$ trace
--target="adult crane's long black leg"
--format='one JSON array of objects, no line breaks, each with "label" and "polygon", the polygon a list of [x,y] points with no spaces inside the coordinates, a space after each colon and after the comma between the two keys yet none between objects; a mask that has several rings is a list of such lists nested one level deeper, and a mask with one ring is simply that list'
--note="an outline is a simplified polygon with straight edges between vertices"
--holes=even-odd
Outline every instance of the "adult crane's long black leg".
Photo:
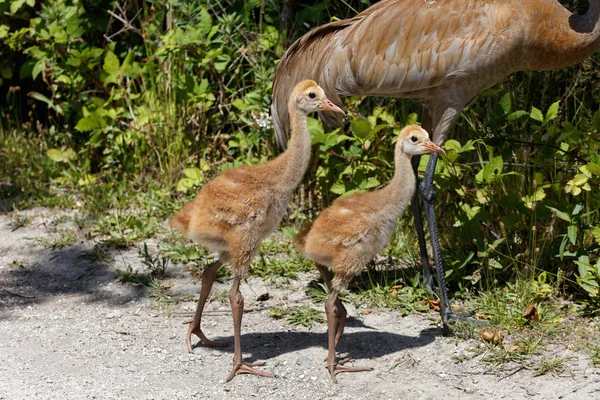
[{"label": "adult crane's long black leg", "polygon": [[[411,203],[415,226],[417,233],[420,252],[420,258],[423,270],[422,281],[428,292],[430,297],[435,297],[433,283],[433,277],[430,272],[428,255],[421,211],[420,204],[419,191],[416,190]],[[411,162],[417,184],[419,183],[418,168],[421,158],[420,154],[412,157]]]},{"label": "adult crane's long black leg", "polygon": [[437,161],[437,153],[431,153],[424,177],[419,187],[419,192],[423,201],[423,205],[431,240],[436,270],[436,276],[438,284],[440,301],[440,311],[442,319],[444,336],[449,333],[449,323],[454,320],[452,311],[450,307],[445,280],[445,275],[442,262],[434,206],[435,196],[435,191],[433,185],[433,178]]},{"label": "adult crane's long black leg", "polygon": [[432,152],[424,176],[419,186],[418,191],[423,201],[423,206],[431,239],[432,249],[435,265],[440,301],[440,312],[443,324],[443,334],[446,335],[450,333],[450,325],[459,320],[464,322],[480,324],[485,324],[485,322],[478,321],[469,315],[462,315],[453,313],[450,306],[445,278],[445,274],[442,262],[437,225],[435,214],[435,190],[433,184],[433,179],[437,162],[438,154]]},{"label": "adult crane's long black leg", "polygon": [[[440,312],[443,323],[443,332],[445,335],[450,332],[449,325],[457,320],[473,323],[480,323],[474,319],[467,316],[454,314],[450,307],[442,260],[434,208],[435,192],[433,185],[433,179],[438,158],[438,154],[432,152],[422,182],[420,183],[418,191],[422,199],[428,227],[429,228],[439,293],[440,303]],[[460,111],[464,106],[464,104],[455,104],[451,106],[440,104],[429,104],[423,108],[425,109],[423,122],[429,124],[433,129],[433,140],[437,145],[442,145],[450,129],[458,116]]]}]

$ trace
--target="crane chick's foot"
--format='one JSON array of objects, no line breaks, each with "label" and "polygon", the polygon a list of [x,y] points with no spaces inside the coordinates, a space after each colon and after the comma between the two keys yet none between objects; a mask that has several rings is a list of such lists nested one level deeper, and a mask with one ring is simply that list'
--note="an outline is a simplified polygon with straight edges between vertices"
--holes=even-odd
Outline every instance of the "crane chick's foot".
[{"label": "crane chick's foot", "polygon": [[199,337],[201,341],[205,346],[212,347],[223,347],[227,344],[217,343],[212,341],[205,336],[201,330],[199,326],[192,326],[193,321],[187,321],[186,323],[190,325],[186,337],[186,341],[188,352],[191,353],[192,351],[192,346],[191,339],[193,334]]},{"label": "crane chick's foot", "polygon": [[374,368],[366,367],[347,367],[343,365],[347,363],[355,361],[355,360],[348,358],[332,363],[328,365],[328,366],[333,383],[337,384],[337,380],[336,375],[343,372],[357,372],[372,371]]},{"label": "crane chick's foot", "polygon": [[264,377],[273,378],[274,376],[273,374],[258,370],[253,369],[253,367],[260,366],[264,366],[266,362],[262,362],[250,363],[244,362],[238,363],[234,362],[234,366],[233,369],[225,381],[228,382],[235,376],[238,374],[251,374]]}]

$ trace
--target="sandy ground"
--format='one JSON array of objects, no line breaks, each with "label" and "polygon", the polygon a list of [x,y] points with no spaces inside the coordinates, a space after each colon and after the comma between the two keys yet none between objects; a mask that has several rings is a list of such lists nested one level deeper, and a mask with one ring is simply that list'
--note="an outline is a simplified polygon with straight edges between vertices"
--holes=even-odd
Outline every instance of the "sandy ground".
[{"label": "sandy ground", "polygon": [[[27,211],[31,221],[27,226],[14,230],[9,225],[10,215],[0,215],[0,399],[231,399],[254,398],[277,399],[513,399],[528,398],[551,399],[600,399],[600,370],[591,367],[587,356],[561,348],[553,349],[551,357],[570,357],[567,371],[559,377],[550,375],[535,376],[533,371],[509,364],[491,371],[480,355],[456,364],[455,359],[478,342],[441,336],[434,313],[404,317],[392,312],[363,314],[348,306],[351,318],[338,348],[340,356],[356,358],[355,365],[372,367],[374,371],[338,375],[339,384],[333,385],[323,362],[326,351],[326,325],[318,324],[311,329],[290,326],[268,316],[268,307],[286,302],[306,303],[303,289],[311,276],[288,283],[268,284],[253,277],[241,287],[248,308],[255,310],[243,314],[242,343],[246,361],[266,361],[263,369],[277,375],[273,379],[244,375],[237,376],[229,383],[223,382],[231,369],[232,349],[232,321],[228,305],[215,300],[208,304],[203,323],[204,332],[212,339],[231,344],[223,348],[208,348],[198,344],[190,355],[185,348],[185,321],[195,308],[195,301],[180,302],[168,307],[153,307],[144,288],[115,283],[115,270],[129,264],[135,269],[143,269],[136,250],[116,251],[111,262],[90,261],[89,252],[93,243],[82,238],[76,245],[55,250],[44,247],[35,239],[49,235],[46,228],[51,212],[43,209]],[[179,296],[199,293],[200,287],[181,266],[169,266],[169,279],[173,284],[173,293]],[[214,285],[213,294],[228,290],[230,282]],[[257,298],[267,291],[273,298],[259,303]]]}]

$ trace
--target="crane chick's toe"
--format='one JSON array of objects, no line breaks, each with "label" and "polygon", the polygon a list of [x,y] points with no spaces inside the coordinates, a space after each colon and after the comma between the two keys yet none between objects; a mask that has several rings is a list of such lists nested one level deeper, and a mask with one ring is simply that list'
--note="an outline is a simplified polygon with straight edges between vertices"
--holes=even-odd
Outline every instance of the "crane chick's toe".
[{"label": "crane chick's toe", "polygon": [[192,353],[193,349],[192,342],[191,344],[192,335],[195,335],[200,338],[201,342],[206,346],[211,347],[223,347],[228,346],[223,343],[219,343],[212,341],[206,337],[202,331],[199,326],[192,326],[193,321],[187,321],[186,323],[190,324],[186,337],[186,342],[187,348],[189,353]]},{"label": "crane chick's toe", "polygon": [[358,372],[373,371],[373,368],[369,367],[348,367],[343,365],[349,362],[353,362],[354,360],[349,358],[345,358],[347,359],[340,360],[335,363],[328,366],[333,383],[337,383],[337,377],[336,379],[337,374],[344,372]]},{"label": "crane chick's toe", "polygon": [[232,370],[225,381],[228,382],[233,379],[236,375],[241,374],[250,374],[269,378],[273,378],[275,376],[272,374],[267,372],[254,369],[253,367],[259,366],[263,366],[266,364],[263,362],[249,363],[245,362],[239,363],[234,362],[234,366]]}]

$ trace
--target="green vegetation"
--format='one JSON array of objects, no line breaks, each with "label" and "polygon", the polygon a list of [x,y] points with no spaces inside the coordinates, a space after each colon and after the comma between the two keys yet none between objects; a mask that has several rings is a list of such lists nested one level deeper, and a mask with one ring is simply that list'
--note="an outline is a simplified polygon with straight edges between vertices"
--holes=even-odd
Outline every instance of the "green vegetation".
[{"label": "green vegetation", "polygon": [[272,318],[279,319],[283,319],[291,325],[300,325],[309,328],[315,323],[324,323],[323,311],[319,311],[309,306],[301,306],[291,306],[275,307],[270,309],[269,314]]},{"label": "green vegetation", "polygon": [[[94,260],[107,258],[109,249],[139,246],[143,273],[127,264],[117,272],[120,281],[146,285],[157,300],[170,300],[169,285],[161,281],[170,263],[184,263],[196,280],[210,260],[206,251],[190,244],[165,229],[165,219],[214,175],[230,167],[264,161],[278,153],[267,113],[276,63],[286,47],[309,28],[367,7],[371,1],[214,1],[124,2],[104,0],[58,0],[47,2],[0,0],[0,97],[3,105],[0,120],[0,212],[13,212],[11,227],[17,230],[30,222],[19,210],[35,206],[80,210],[75,225],[96,244],[89,254]],[[494,322],[505,335],[516,335],[513,345],[480,345],[491,365],[523,361],[547,344],[562,340],[559,321],[576,319],[596,333],[600,303],[600,125],[599,54],[577,66],[556,72],[519,73],[485,92],[462,113],[440,160],[436,175],[438,220],[450,290],[460,306]],[[316,273],[311,264],[297,255],[289,242],[297,228],[340,195],[373,188],[391,178],[394,137],[405,124],[418,122],[419,106],[406,100],[347,98],[349,114],[345,127],[329,133],[316,119],[309,119],[314,146],[314,162],[291,204],[280,233],[265,242],[249,273],[277,282],[298,278],[299,273]],[[363,308],[373,307],[399,310],[402,314],[429,309],[425,291],[419,287],[418,245],[409,212],[400,221],[398,232],[375,269],[369,269],[356,279],[343,299]],[[321,319],[320,311],[288,307],[273,310],[271,314],[308,327]],[[74,244],[77,234],[53,222],[54,239],[43,245],[56,248]],[[532,367],[539,373],[562,373],[562,357]],[[458,337],[478,337],[480,327],[456,325]],[[323,284],[306,290],[319,303],[328,296]],[[528,321],[522,314],[532,303],[538,309],[539,321]],[[157,254],[150,254],[144,240],[159,239]],[[594,363],[600,363],[599,347],[589,348]],[[228,269],[220,268],[218,280],[229,279]],[[578,8],[585,2],[562,1]]]}]

